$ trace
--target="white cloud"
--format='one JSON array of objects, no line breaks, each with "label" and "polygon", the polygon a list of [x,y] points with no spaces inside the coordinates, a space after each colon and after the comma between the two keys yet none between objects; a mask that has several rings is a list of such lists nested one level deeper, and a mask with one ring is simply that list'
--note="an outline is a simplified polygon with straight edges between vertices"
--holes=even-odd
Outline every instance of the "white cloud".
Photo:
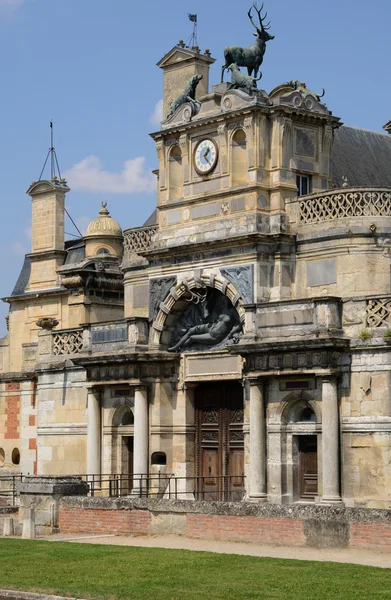
[{"label": "white cloud", "polygon": [[11,16],[17,9],[21,7],[24,2],[24,0],[0,0],[0,15],[7,16]]},{"label": "white cloud", "polygon": [[124,163],[122,172],[116,173],[104,170],[100,158],[91,154],[63,174],[69,183],[71,188],[89,191],[89,192],[119,194],[146,193],[153,192],[156,188],[156,181],[154,177],[145,167],[145,157],[139,157],[129,160]]},{"label": "white cloud", "polygon": [[161,126],[160,125],[160,124],[163,119],[163,99],[162,99],[158,101],[156,105],[153,113],[150,117],[149,122],[153,125]]},{"label": "white cloud", "polygon": [[0,6],[12,7],[17,8],[23,4],[24,0],[0,0]]}]

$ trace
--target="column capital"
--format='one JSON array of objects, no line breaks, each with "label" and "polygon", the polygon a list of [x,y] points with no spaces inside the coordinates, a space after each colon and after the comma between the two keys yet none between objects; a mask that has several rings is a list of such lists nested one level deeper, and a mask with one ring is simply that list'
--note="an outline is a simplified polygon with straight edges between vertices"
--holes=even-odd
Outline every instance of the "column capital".
[{"label": "column capital", "polygon": [[134,390],[136,393],[136,391],[143,392],[148,392],[149,387],[151,387],[147,384],[141,383],[139,384],[130,384],[130,388]]},{"label": "column capital", "polygon": [[244,378],[244,382],[245,386],[247,384],[251,386],[263,386],[266,380],[258,376],[253,376],[249,375],[251,376],[247,376]]},{"label": "column capital", "polygon": [[87,387],[87,393],[90,394],[96,395],[100,395],[102,391],[102,388],[93,384],[87,384],[86,389]]}]

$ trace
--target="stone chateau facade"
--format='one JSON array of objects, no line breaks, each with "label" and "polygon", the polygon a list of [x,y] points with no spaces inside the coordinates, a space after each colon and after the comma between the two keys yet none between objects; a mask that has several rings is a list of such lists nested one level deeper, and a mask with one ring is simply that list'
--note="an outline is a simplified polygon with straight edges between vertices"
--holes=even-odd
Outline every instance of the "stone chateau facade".
[{"label": "stone chateau facade", "polygon": [[320,98],[298,82],[283,83],[271,92],[248,93],[220,84],[209,87],[210,54],[178,44],[158,63],[164,74],[165,117],[173,99],[181,93],[192,75],[203,75],[197,90],[199,103],[197,115],[189,103],[182,104],[153,134],[158,156],[156,211],[141,228],[122,230],[104,205],[82,239],[64,242],[64,201],[69,189],[64,180],[37,181],[28,189],[32,204],[32,246],[11,296],[5,299],[9,304],[9,332],[0,342],[0,476],[14,473],[48,475],[83,474],[120,483],[120,493],[162,494],[174,489],[177,498],[248,501],[287,504],[301,502],[375,508],[391,507],[391,278],[391,140],[389,123],[385,133],[369,132],[342,125]]}]

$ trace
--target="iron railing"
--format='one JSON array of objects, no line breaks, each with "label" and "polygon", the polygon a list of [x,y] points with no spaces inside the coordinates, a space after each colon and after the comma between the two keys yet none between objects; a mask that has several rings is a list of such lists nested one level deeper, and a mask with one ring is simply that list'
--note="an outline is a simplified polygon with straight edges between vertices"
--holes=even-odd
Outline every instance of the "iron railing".
[{"label": "iron railing", "polygon": [[0,505],[7,506],[16,506],[18,503],[19,494],[18,491],[18,484],[22,483],[25,475],[19,474],[15,475],[10,475],[0,476]]},{"label": "iron railing", "polygon": [[119,497],[128,495],[158,499],[188,499],[191,495],[195,500],[212,501],[228,501],[233,502],[242,500],[245,494],[245,476],[211,476],[177,477],[172,474],[164,474],[160,473],[155,475],[126,475],[122,474],[98,475],[82,475],[83,479],[88,482],[90,487],[89,496],[100,496]]},{"label": "iron railing", "polygon": [[[89,487],[88,495],[92,497],[109,497],[116,498],[128,496],[157,499],[190,499],[206,501],[216,501],[237,502],[242,501],[245,494],[245,476],[211,476],[177,477],[172,474],[159,473],[155,475],[149,474],[132,475],[128,474],[103,474],[97,475],[93,474],[73,475],[71,477],[79,477],[88,483]],[[0,476],[0,506],[3,499],[4,505],[17,505],[19,497],[18,485],[24,481],[25,475]],[[48,480],[53,478],[47,475]],[[45,476],[39,478],[45,479]]]}]

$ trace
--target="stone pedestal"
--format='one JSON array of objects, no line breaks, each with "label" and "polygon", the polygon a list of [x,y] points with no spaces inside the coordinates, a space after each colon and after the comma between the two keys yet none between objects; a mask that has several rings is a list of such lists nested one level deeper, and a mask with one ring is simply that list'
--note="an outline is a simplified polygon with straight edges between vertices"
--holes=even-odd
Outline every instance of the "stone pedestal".
[{"label": "stone pedestal", "polygon": [[22,529],[22,539],[35,539],[36,535],[35,522],[35,510],[34,506],[29,508],[25,508],[24,511]]},{"label": "stone pedestal", "polygon": [[149,417],[148,394],[146,387],[137,387],[135,391],[134,420],[134,459],[133,470],[134,474],[133,493],[141,495],[146,485],[147,476],[149,469],[148,445],[149,433]]},{"label": "stone pedestal", "polygon": [[20,520],[23,524],[23,537],[29,539],[33,538],[37,534],[47,535],[58,531],[59,521],[58,513],[59,509],[59,503],[62,497],[67,496],[86,496],[88,493],[89,485],[79,477],[35,477],[26,477],[19,487],[20,497],[20,507],[19,514]]},{"label": "stone pedestal", "polygon": [[321,502],[327,504],[342,504],[340,493],[339,442],[339,416],[338,403],[337,382],[334,377],[325,377],[322,383],[322,449],[323,493]]},{"label": "stone pedestal", "polygon": [[4,519],[3,536],[5,537],[9,537],[14,535],[14,522],[12,517],[9,517]]},{"label": "stone pedestal", "polygon": [[248,496],[251,501],[258,502],[267,502],[266,472],[266,427],[264,397],[264,388],[263,383],[257,382],[250,382],[250,389],[250,462],[249,477],[250,479]]},{"label": "stone pedestal", "polygon": [[94,389],[90,389],[88,392],[87,409],[87,451],[86,470],[88,475],[99,475],[101,472],[101,415],[100,392]]}]

